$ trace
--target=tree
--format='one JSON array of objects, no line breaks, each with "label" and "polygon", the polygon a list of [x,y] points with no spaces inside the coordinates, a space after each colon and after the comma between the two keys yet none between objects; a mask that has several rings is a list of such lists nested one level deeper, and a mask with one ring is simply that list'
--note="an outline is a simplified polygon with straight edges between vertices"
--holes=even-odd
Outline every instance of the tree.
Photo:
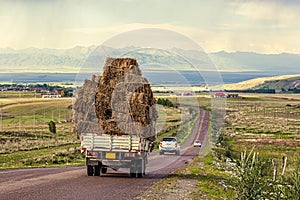
[{"label": "tree", "polygon": [[158,97],[157,104],[162,104],[162,100],[159,98]]},{"label": "tree", "polygon": [[61,91],[61,97],[67,97],[68,95],[68,90],[64,89]]},{"label": "tree", "polygon": [[51,121],[48,123],[49,127],[49,131],[54,134],[56,133],[56,125],[54,121]]}]

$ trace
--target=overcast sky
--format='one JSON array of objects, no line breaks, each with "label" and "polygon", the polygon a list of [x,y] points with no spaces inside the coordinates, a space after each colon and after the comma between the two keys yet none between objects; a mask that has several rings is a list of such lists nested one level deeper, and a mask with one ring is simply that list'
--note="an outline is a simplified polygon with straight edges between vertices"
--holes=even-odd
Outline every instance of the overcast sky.
[{"label": "overcast sky", "polygon": [[284,52],[295,53],[300,53],[300,1],[294,0],[266,0],[254,1],[246,0],[242,1],[226,0],[131,0],[88,0],[84,1],[70,0],[18,0],[0,0],[0,48],[8,47],[18,49],[31,47],[46,48],[70,48],[78,45],[82,46],[99,45],[114,35],[130,30],[149,27],[161,28],[176,31],[189,37],[195,41],[207,52],[214,52],[223,50],[232,52],[237,51],[243,51],[265,53],[280,53]]}]

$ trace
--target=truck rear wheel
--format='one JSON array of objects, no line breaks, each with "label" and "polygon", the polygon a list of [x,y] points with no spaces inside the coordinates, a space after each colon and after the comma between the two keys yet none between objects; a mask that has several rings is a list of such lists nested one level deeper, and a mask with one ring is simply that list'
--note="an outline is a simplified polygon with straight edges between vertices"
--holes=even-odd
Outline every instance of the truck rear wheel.
[{"label": "truck rear wheel", "polygon": [[130,173],[130,177],[136,177],[136,173],[132,172]]},{"label": "truck rear wheel", "polygon": [[138,163],[137,168],[137,177],[140,178],[144,176],[145,174],[145,165],[146,167],[145,163],[146,164],[144,159],[140,159],[142,160],[138,160],[137,163]]},{"label": "truck rear wheel", "polygon": [[94,166],[94,176],[100,176],[100,167],[101,166],[98,165]]},{"label": "truck rear wheel", "polygon": [[107,168],[106,167],[102,167],[101,169],[101,173],[104,174],[108,173],[107,172]]},{"label": "truck rear wheel", "polygon": [[93,176],[94,172],[93,166],[89,165],[87,165],[87,175],[89,176]]},{"label": "truck rear wheel", "polygon": [[144,159],[142,159],[133,161],[132,162],[130,169],[130,176],[132,177],[136,177],[140,178],[144,176],[145,174],[145,167],[146,163]]}]

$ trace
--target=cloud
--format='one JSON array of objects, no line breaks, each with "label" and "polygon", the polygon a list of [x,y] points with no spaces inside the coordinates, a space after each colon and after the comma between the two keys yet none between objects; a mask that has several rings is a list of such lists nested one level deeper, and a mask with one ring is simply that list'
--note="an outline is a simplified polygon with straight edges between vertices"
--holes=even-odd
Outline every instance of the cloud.
[{"label": "cloud", "polygon": [[242,1],[235,1],[230,4],[235,7],[235,15],[244,17],[258,21],[266,21],[270,23],[277,23],[279,22],[284,23],[298,23],[298,20],[300,16],[300,7],[299,0],[296,4],[296,1],[246,1],[248,2]]}]

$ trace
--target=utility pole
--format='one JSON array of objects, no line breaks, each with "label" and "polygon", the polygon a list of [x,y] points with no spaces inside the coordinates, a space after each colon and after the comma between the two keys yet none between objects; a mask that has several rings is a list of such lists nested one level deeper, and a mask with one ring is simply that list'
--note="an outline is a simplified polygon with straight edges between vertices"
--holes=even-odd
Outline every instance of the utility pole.
[{"label": "utility pole", "polygon": [[19,116],[19,132],[21,132],[21,116]]},{"label": "utility pole", "polygon": [[0,131],[2,131],[3,127],[3,116],[2,112],[3,114],[2,109],[2,102],[0,106],[1,106],[0,120]]},{"label": "utility pole", "polygon": [[60,107],[59,110],[59,118],[58,122],[60,123],[61,119],[60,121]]},{"label": "utility pole", "polygon": [[33,111],[33,118],[34,116],[33,121],[33,131],[35,134],[35,111]]}]

